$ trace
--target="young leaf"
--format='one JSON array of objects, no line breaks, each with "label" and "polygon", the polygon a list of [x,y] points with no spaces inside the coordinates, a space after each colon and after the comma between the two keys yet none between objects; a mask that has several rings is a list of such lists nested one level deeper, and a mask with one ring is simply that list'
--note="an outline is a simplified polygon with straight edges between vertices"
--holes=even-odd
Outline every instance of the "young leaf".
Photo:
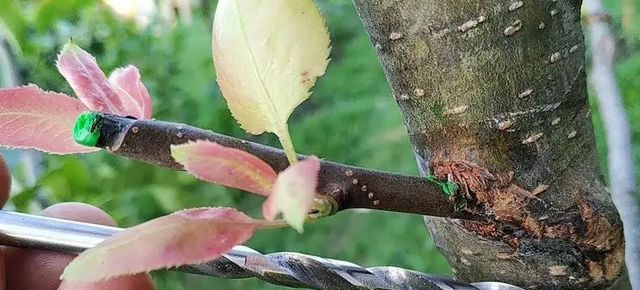
[{"label": "young leaf", "polygon": [[73,140],[72,132],[76,118],[79,114],[87,109],[79,100],[59,93],[46,92],[34,85],[28,85],[19,87],[0,89],[0,146],[7,147],[35,149],[54,154],[64,154],[85,153],[99,150],[99,148],[87,147],[78,144]]},{"label": "young leaf", "polygon": [[289,134],[287,123],[289,117],[295,108],[309,97],[317,78],[323,75],[328,64],[330,38],[323,19],[313,0],[219,0],[216,9],[213,26],[212,50],[218,83],[232,113],[243,129],[252,134],[259,135],[266,131],[277,134],[291,164],[295,163],[297,159]]},{"label": "young leaf", "polygon": [[263,204],[263,215],[266,220],[274,220],[277,215],[282,212],[284,220],[292,227],[299,232],[303,232],[303,224],[307,215],[311,209],[316,192],[318,174],[320,167],[320,161],[316,156],[311,156],[292,165],[280,173],[278,177],[272,193]]},{"label": "young leaf", "polygon": [[88,282],[104,280],[112,277],[147,272],[158,269],[205,262],[219,257],[230,250],[235,246],[246,242],[260,226],[265,225],[264,221],[253,219],[232,208],[215,208],[195,208],[179,211],[141,224],[127,229],[108,238],[98,245],[82,253],[66,267],[61,277],[71,282]]},{"label": "young leaf", "polygon": [[254,155],[238,149],[225,147],[216,143],[208,141],[197,141],[178,145],[171,146],[171,150],[173,158],[184,167],[186,171],[200,179],[225,186],[236,188],[253,193],[268,196],[277,177],[277,173],[266,163]]},{"label": "young leaf", "polygon": [[109,81],[119,96],[123,104],[126,114],[142,119],[149,119],[152,115],[152,101],[145,85],[141,80],[141,76],[138,69],[135,66],[129,65],[128,66],[114,70],[109,77]]},{"label": "young leaf", "polygon": [[70,41],[63,47],[62,51],[58,57],[57,66],[59,71],[67,81],[78,97],[88,108],[95,111],[99,111],[117,114],[126,114],[120,97],[112,87],[102,70],[99,67],[94,57]]}]

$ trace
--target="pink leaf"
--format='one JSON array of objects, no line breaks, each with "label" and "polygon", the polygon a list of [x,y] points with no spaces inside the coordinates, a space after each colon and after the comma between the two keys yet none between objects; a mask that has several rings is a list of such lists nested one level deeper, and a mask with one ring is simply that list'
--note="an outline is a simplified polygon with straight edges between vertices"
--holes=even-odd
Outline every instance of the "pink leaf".
[{"label": "pink leaf", "polygon": [[112,87],[102,70],[99,67],[94,57],[70,41],[64,46],[62,51],[57,60],[57,66],[59,71],[67,81],[83,103],[91,110],[125,115],[125,110],[119,96]]},{"label": "pink leaf", "polygon": [[173,158],[184,167],[186,171],[200,179],[205,181],[239,189],[264,196],[268,195],[277,177],[277,173],[266,163],[254,155],[238,149],[228,148],[211,141],[198,141],[177,145],[173,145],[171,148]]},{"label": "pink leaf", "polygon": [[142,119],[149,119],[152,115],[152,101],[145,85],[141,80],[141,76],[138,69],[135,66],[129,65],[128,66],[114,70],[109,77],[109,81],[120,97],[124,108],[127,114]]},{"label": "pink leaf", "polygon": [[99,281],[113,277],[140,273],[158,269],[205,262],[219,257],[229,251],[235,246],[246,242],[260,226],[265,225],[264,221],[253,219],[232,208],[213,207],[215,208],[196,208],[184,210],[152,220],[125,230],[110,237],[95,247],[84,252],[71,262],[65,269],[61,278],[73,282],[80,282]]},{"label": "pink leaf", "polygon": [[85,153],[99,150],[99,148],[87,147],[80,145],[74,141],[72,133],[75,120],[79,114],[87,109],[79,100],[59,93],[46,92],[34,85],[4,89],[0,89],[0,146],[20,148],[31,148],[54,154],[62,154]]},{"label": "pink leaf", "polygon": [[311,156],[301,161],[297,162],[280,173],[278,177],[272,193],[263,204],[263,216],[268,220],[274,220],[277,215],[282,212],[284,220],[291,226],[299,232],[303,232],[303,224],[307,215],[311,209],[316,192],[318,174],[320,167],[320,161],[316,156]]}]

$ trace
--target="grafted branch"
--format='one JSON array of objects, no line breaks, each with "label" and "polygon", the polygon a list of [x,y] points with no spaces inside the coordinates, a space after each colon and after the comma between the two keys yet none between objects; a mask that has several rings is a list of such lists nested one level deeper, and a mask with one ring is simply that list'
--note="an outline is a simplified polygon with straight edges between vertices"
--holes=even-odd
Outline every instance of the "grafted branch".
[{"label": "grafted branch", "polygon": [[[362,208],[419,214],[432,216],[481,220],[485,218],[473,212],[473,207],[465,208],[463,198],[452,193],[448,194],[443,190],[446,181],[431,180],[424,178],[368,169],[322,160],[319,176],[318,193],[330,197],[335,203],[334,212],[355,208]],[[211,131],[183,124],[153,120],[141,120],[109,114],[95,113],[99,116],[94,123],[86,125],[100,135],[96,147],[106,148],[111,153],[174,170],[183,170],[182,166],[174,160],[171,154],[170,146],[198,140],[207,140],[216,142],[223,146],[240,149],[255,155],[270,165],[275,171],[279,172],[287,168],[289,164],[283,150],[215,133]],[[306,158],[303,154],[298,158]]]}]

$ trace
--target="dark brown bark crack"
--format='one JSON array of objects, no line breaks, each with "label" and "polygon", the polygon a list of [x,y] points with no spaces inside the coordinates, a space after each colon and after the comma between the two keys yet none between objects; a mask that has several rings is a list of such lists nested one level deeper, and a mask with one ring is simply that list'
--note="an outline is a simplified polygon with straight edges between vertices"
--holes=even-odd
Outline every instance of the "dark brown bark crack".
[{"label": "dark brown bark crack", "polygon": [[586,92],[585,50],[580,21],[580,1],[520,1],[498,0],[467,1],[447,0],[354,0],[358,12],[380,59],[401,112],[422,173],[432,173],[441,178],[452,178],[470,200],[469,205],[482,207],[493,222],[483,223],[426,217],[426,224],[438,247],[449,261],[457,276],[468,281],[502,280],[525,288],[552,289],[602,289],[614,283],[623,271],[624,245],[620,221],[601,177]]},{"label": "dark brown bark crack", "polygon": [[[526,264],[537,263],[537,253],[554,253],[559,254],[550,256],[551,262],[547,268],[550,276],[573,277],[576,283],[583,285],[592,282],[583,276],[579,282],[577,277],[587,275],[599,281],[616,279],[623,265],[624,245],[620,239],[622,232],[620,225],[612,224],[610,218],[594,210],[594,204],[600,203],[586,200],[585,194],[577,193],[573,197],[577,208],[570,208],[568,212],[549,206],[545,200],[539,196],[546,194],[550,186],[542,183],[531,190],[527,190],[513,183],[512,175],[504,177],[494,175],[479,166],[465,162],[457,162],[436,160],[433,167],[435,175],[442,177],[451,174],[456,182],[462,185],[462,191],[468,191],[480,203],[487,207],[487,216],[493,216],[496,221],[488,223],[480,223],[468,221],[460,221],[455,224],[480,236],[507,244],[511,247],[511,252],[502,252],[496,257],[502,259],[513,259],[518,258]],[[558,244],[562,244],[562,250],[558,250]],[[469,264],[469,258],[462,258]],[[466,251],[462,250],[463,257]]]}]

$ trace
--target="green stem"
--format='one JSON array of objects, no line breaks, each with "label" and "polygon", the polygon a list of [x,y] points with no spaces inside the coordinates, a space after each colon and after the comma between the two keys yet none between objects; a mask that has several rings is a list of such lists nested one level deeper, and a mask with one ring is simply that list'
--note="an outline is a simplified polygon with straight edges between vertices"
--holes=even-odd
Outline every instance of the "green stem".
[{"label": "green stem", "polygon": [[285,220],[281,219],[277,219],[279,220],[267,221],[262,221],[262,226],[259,228],[262,229],[272,229],[289,227]]},{"label": "green stem", "polygon": [[291,165],[296,164],[294,163],[298,161],[297,156],[290,134],[288,127],[288,125],[285,125],[285,129],[280,132],[282,134],[278,134],[279,140],[290,164]]},{"label": "green stem", "polygon": [[[278,220],[268,221],[262,220],[262,225],[258,228],[261,229],[268,229],[287,228],[291,226],[283,219],[276,219]],[[320,218],[318,217],[313,217],[308,215],[305,219],[305,223],[311,223],[318,220]]]}]

